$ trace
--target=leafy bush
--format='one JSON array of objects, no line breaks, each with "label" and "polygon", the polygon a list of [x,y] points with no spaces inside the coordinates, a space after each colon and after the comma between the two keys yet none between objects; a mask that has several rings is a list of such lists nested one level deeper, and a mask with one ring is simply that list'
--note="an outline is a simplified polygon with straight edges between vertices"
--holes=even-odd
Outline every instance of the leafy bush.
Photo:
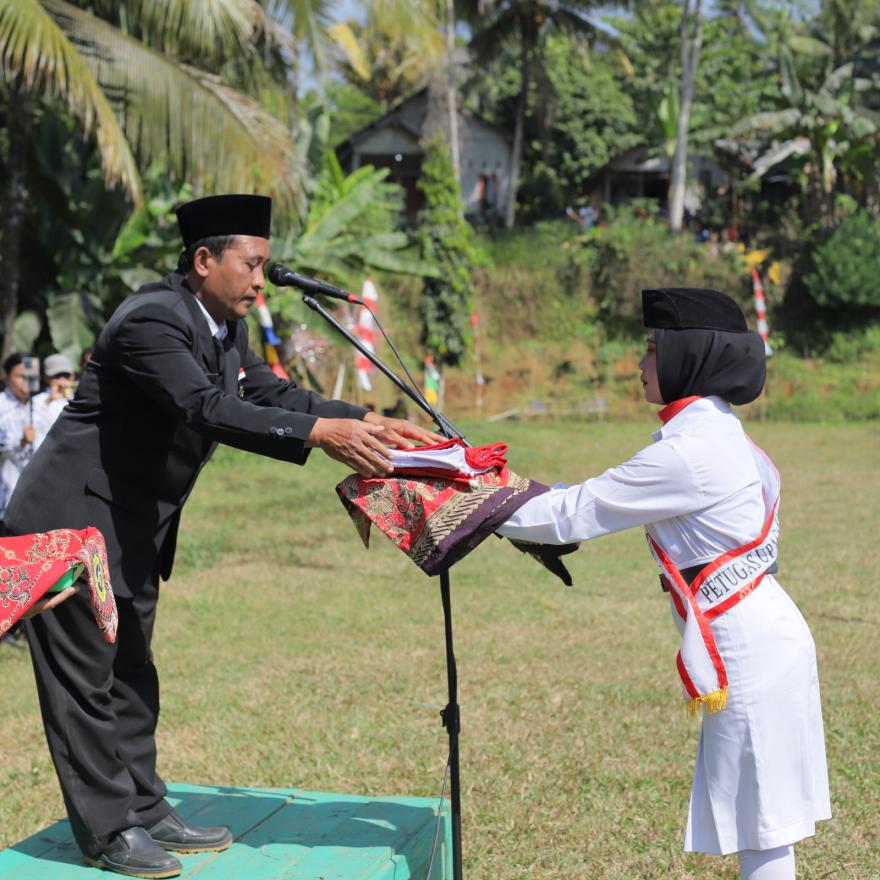
[{"label": "leafy bush", "polygon": [[872,353],[880,356],[880,323],[860,331],[840,332],[833,334],[832,339],[825,356],[830,361],[834,363],[853,363]]},{"label": "leafy bush", "polygon": [[642,334],[641,305],[641,290],[648,287],[675,286],[714,287],[737,299],[748,313],[751,285],[740,256],[735,251],[716,253],[684,236],[673,234],[663,220],[651,216],[643,217],[624,211],[607,224],[595,229],[585,237],[581,257],[590,267],[592,294],[598,308],[598,315],[608,332],[615,335],[632,336]]},{"label": "leafy bush", "polygon": [[824,242],[815,249],[812,256],[812,270],[805,275],[804,281],[814,301],[823,308],[851,311],[851,317],[855,322],[869,315],[880,317],[880,224],[864,211],[858,211],[845,219]]},{"label": "leafy bush", "polygon": [[476,243],[495,268],[509,267],[519,269],[531,267],[560,268],[569,260],[568,248],[578,237],[581,230],[569,219],[540,220],[528,227],[515,227],[509,230],[504,229],[492,230],[490,234],[477,235]]},{"label": "leafy bush", "polygon": [[518,190],[517,201],[519,206],[518,215],[520,222],[533,220],[539,218],[557,216],[561,215],[563,211],[563,196],[562,189],[556,174],[552,169],[540,162],[532,169],[526,171],[523,182]]},{"label": "leafy bush", "polygon": [[782,351],[768,361],[768,383],[765,395],[749,408],[750,412],[760,412],[762,416],[776,420],[837,422],[874,420],[880,417],[880,352],[863,352],[858,359],[844,364],[818,359],[812,360],[802,359],[787,351]]}]

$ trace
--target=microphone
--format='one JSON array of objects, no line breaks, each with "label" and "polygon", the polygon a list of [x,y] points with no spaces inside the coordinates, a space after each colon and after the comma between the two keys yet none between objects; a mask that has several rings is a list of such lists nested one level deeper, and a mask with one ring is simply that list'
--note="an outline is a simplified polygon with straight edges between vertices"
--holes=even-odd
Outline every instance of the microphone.
[{"label": "microphone", "polygon": [[275,286],[291,286],[299,289],[306,293],[323,295],[343,300],[350,303],[363,305],[362,301],[347,292],[313,278],[301,275],[281,264],[275,263],[269,269],[267,277]]}]

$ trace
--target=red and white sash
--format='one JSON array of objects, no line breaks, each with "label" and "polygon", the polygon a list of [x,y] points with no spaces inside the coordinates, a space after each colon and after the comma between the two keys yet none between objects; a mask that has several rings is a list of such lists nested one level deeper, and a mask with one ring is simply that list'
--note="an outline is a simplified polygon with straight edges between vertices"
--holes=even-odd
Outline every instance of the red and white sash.
[{"label": "red and white sash", "polygon": [[778,472],[766,454],[752,442],[752,451],[762,484],[765,518],[761,533],[752,541],[736,549],[725,553],[706,565],[689,586],[668,555],[649,534],[649,547],[668,586],[675,609],[684,622],[681,645],[676,662],[689,712],[696,715],[702,704],[711,714],[725,707],[728,683],[727,672],[715,642],[710,625],[713,620],[736,605],[758,587],[767,571],[776,562],[779,531],[778,513],[780,492],[780,480]]}]

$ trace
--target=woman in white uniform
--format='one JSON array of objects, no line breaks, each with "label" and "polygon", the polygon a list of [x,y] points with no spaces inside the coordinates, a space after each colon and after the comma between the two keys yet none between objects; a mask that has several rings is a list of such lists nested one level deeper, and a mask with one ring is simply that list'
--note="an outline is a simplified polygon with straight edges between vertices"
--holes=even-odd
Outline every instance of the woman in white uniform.
[{"label": "woman in white uniform", "polygon": [[560,544],[586,540],[635,526],[644,527],[682,638],[676,664],[689,711],[704,712],[685,839],[685,850],[739,855],[742,880],[795,880],[794,843],[815,833],[815,822],[831,816],[815,648],[809,629],[795,605],[775,579],[780,479],[770,459],[750,441],[729,405],[748,403],[759,395],[765,380],[765,357],[762,337],[749,331],[743,313],[732,299],[715,290],[669,288],[643,291],[644,324],[650,329],[646,354],[640,364],[646,401],[663,406],[654,442],[626,462],[576,486],[556,488],[526,503],[497,531],[518,540]]}]

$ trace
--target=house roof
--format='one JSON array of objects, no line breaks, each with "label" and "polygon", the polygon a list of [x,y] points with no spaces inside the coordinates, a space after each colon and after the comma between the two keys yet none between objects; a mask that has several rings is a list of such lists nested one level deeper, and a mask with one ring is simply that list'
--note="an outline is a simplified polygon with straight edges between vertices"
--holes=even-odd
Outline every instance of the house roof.
[{"label": "house roof", "polygon": [[[407,119],[405,111],[417,102],[422,101],[427,105],[428,88],[426,87],[403,99],[375,120],[352,134],[347,139],[336,145],[335,149],[338,153],[351,150],[376,131],[384,127],[393,126],[401,129],[418,140],[421,136],[421,128],[424,122],[424,112],[419,117],[419,122],[418,126],[413,125],[411,119]],[[459,115],[472,120],[496,132],[509,143],[513,142],[511,136],[503,129],[495,125],[467,108],[459,108]]]}]

